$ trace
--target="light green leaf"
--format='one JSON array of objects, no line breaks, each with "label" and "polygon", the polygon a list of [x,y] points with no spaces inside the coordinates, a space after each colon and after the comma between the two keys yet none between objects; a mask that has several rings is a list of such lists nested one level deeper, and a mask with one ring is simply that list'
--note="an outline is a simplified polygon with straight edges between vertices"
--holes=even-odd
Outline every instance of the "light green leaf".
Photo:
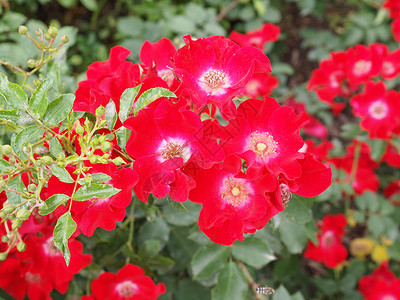
[{"label": "light green leaf", "polygon": [[43,117],[43,121],[46,125],[51,126],[57,125],[58,124],[65,119],[70,112],[72,108],[75,97],[75,95],[71,94],[64,94],[62,95],[61,95],[50,103]]},{"label": "light green leaf", "polygon": [[131,134],[131,131],[126,128],[122,126],[115,132],[117,139],[118,145],[119,145],[121,149],[125,149],[127,142]]},{"label": "light green leaf", "polygon": [[98,5],[96,0],[81,0],[81,2],[87,9],[91,11],[95,11],[96,10]]},{"label": "light green leaf", "polygon": [[[8,182],[7,186],[12,189],[22,192],[26,191],[25,185],[23,183],[21,177],[21,175],[17,175]],[[6,191],[6,194],[8,202],[15,205],[21,204],[25,200],[18,194],[10,191]]]},{"label": "light green leaf", "polygon": [[284,212],[285,217],[297,222],[298,223],[304,224],[311,221],[312,219],[312,214],[311,207],[313,203],[312,199],[308,198],[305,198],[297,195],[293,195],[293,197],[289,202]]},{"label": "light green leaf", "polygon": [[13,168],[11,164],[7,161],[5,159],[1,158],[0,161],[0,172],[2,172],[2,173],[6,170],[10,168]]},{"label": "light green leaf", "polygon": [[46,111],[48,104],[48,100],[47,91],[51,88],[53,84],[53,80],[51,78],[47,78],[39,84],[29,100],[29,107],[31,111],[32,111],[37,118],[41,118],[44,114]]},{"label": "light green leaf", "polygon": [[238,299],[246,299],[248,289],[248,285],[245,276],[236,263],[230,261],[224,268],[218,276],[218,281],[216,286],[212,288],[211,292],[212,296],[212,300]]},{"label": "light green leaf", "polygon": [[6,76],[1,73],[0,74],[0,93],[5,99],[9,105],[16,109],[25,110],[28,108],[28,99],[26,94],[23,90],[18,84],[10,83],[7,78]]},{"label": "light green leaf", "polygon": [[57,138],[55,137],[53,137],[50,142],[49,145],[49,149],[52,155],[57,158],[57,157],[62,156],[60,157],[65,157],[65,154],[61,144]]},{"label": "light green leaf", "polygon": [[208,279],[216,272],[222,269],[226,264],[230,251],[228,247],[216,244],[212,244],[206,246],[198,251],[194,254],[191,262],[191,266],[194,278],[197,280]]},{"label": "light green leaf", "polygon": [[118,115],[121,122],[123,122],[128,118],[133,106],[134,101],[140,90],[141,86],[141,84],[135,87],[126,89],[121,96],[120,101],[120,110]]},{"label": "light green leaf", "polygon": [[76,229],[77,225],[71,216],[71,212],[66,212],[58,219],[55,227],[53,232],[54,244],[58,249],[60,249],[66,262],[67,266],[69,265],[70,261],[70,252],[68,246],[68,240],[72,235]]},{"label": "light green leaf", "polygon": [[115,188],[110,185],[93,183],[90,187],[86,186],[83,186],[79,188],[76,192],[73,197],[73,200],[80,201],[91,200],[89,199],[96,198],[105,199],[110,197],[118,193],[118,192],[122,190],[120,189]]},{"label": "light green leaf", "polygon": [[52,171],[53,175],[57,177],[61,182],[68,183],[72,183],[76,182],[74,180],[66,169],[58,167],[57,165],[53,165],[52,167]]},{"label": "light green leaf", "polygon": [[233,245],[232,249],[232,253],[234,257],[253,267],[261,267],[276,259],[272,252],[269,248],[267,243],[260,239],[256,238],[250,237],[241,242],[237,242]]},{"label": "light green leaf", "polygon": [[55,194],[50,197],[45,201],[46,205],[45,207],[40,207],[38,211],[40,215],[47,215],[51,213],[59,206],[63,204],[70,198],[68,195],[62,194]]},{"label": "light green leaf", "polygon": [[156,88],[152,88],[148,90],[141,94],[139,98],[137,100],[134,107],[134,116],[137,116],[138,112],[145,107],[156,100],[162,97],[176,97],[176,95],[168,89],[158,87]]},{"label": "light green leaf", "polygon": [[106,106],[105,109],[105,117],[107,124],[108,129],[111,130],[113,129],[116,123],[117,119],[116,107],[114,102],[111,98],[110,101]]},{"label": "light green leaf", "polygon": [[112,179],[113,178],[108,175],[103,173],[94,173],[92,174],[91,175],[93,184],[94,183],[103,183]]},{"label": "light green leaf", "polygon": [[281,236],[281,239],[291,254],[296,254],[301,253],[304,249],[308,239],[306,230],[303,224],[297,223],[288,219],[283,218],[279,227],[279,232]]},{"label": "light green leaf", "polygon": [[23,152],[23,146],[27,143],[37,139],[43,136],[43,131],[41,127],[37,125],[33,125],[28,127],[27,127],[17,134],[13,144],[13,149],[17,154],[21,155]]},{"label": "light green leaf", "polygon": [[13,123],[16,124],[18,123],[20,116],[20,114],[18,110],[16,109],[12,109],[14,110],[0,110],[0,120],[5,120]]}]

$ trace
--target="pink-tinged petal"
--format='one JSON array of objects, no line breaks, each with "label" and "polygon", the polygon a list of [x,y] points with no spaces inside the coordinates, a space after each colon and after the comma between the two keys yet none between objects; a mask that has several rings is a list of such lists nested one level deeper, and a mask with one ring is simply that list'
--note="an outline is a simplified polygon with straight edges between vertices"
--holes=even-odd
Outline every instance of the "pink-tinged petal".
[{"label": "pink-tinged petal", "polygon": [[[268,58],[263,52],[258,49],[254,47],[243,47],[238,50],[228,63],[227,68],[230,71],[227,73],[231,74],[231,71],[234,72],[235,67],[239,67],[241,65],[245,65],[250,66],[254,65],[254,73],[271,73],[271,64]],[[246,81],[250,80],[251,76],[250,78]]]},{"label": "pink-tinged petal", "polygon": [[207,102],[208,95],[207,94],[204,90],[200,88],[198,83],[198,79],[191,74],[191,73],[184,69],[175,69],[174,72],[176,76],[180,79],[182,83],[182,87],[186,88],[190,94],[190,96],[193,102],[198,105],[202,106],[206,104]]},{"label": "pink-tinged petal", "polygon": [[138,266],[131,264],[127,264],[117,272],[116,279],[117,282],[122,282],[126,280],[133,280],[139,277],[141,277],[145,275],[145,271]]},{"label": "pink-tinged petal", "polygon": [[305,197],[312,197],[316,196],[320,194],[324,191],[331,185],[332,181],[332,172],[328,164],[324,164],[318,161],[311,155],[306,153],[303,159],[297,161],[300,163],[302,169],[302,173],[300,177],[295,179],[298,185],[298,189],[292,192]]},{"label": "pink-tinged petal", "polygon": [[[218,69],[225,69],[229,62],[231,57],[241,48],[235,43],[223,36],[211,36],[207,38],[206,39],[212,43],[214,50],[215,54],[215,58],[214,67]],[[246,68],[248,68],[247,65]]]},{"label": "pink-tinged petal", "polygon": [[190,177],[179,170],[175,170],[175,180],[174,182],[170,184],[170,190],[169,194],[171,198],[175,201],[180,202],[185,202],[189,197],[189,191],[195,187],[196,186],[196,182]]},{"label": "pink-tinged petal", "polygon": [[139,56],[141,61],[146,65],[150,67],[156,66],[157,69],[165,69],[172,66],[172,58],[176,52],[176,48],[170,40],[166,38],[161,38],[158,42],[154,43],[148,42],[150,41],[145,41],[142,46]]}]

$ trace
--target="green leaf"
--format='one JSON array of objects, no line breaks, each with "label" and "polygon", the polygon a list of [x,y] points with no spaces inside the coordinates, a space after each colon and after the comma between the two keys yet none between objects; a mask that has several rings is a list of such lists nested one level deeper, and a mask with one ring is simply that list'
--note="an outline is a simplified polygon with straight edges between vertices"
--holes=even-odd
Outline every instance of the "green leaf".
[{"label": "green leaf", "polygon": [[77,2],[77,0],[57,0],[57,2],[61,4],[63,6],[67,8],[74,7],[76,6]]},{"label": "green leaf", "polygon": [[65,119],[70,112],[72,108],[75,97],[75,95],[71,94],[65,94],[61,95],[50,103],[43,117],[43,121],[46,125],[50,126],[54,126],[59,124],[59,123]]},{"label": "green leaf", "polygon": [[269,248],[267,243],[262,240],[258,238],[251,237],[246,239],[242,242],[236,242],[232,247],[232,253],[235,258],[242,261],[250,266],[258,268],[263,266],[276,259],[272,252]]},{"label": "green leaf", "polygon": [[53,165],[52,167],[52,171],[53,175],[57,177],[61,182],[68,183],[74,183],[75,181],[71,176],[67,170],[63,168],[58,167],[57,165]]},{"label": "green leaf", "polygon": [[0,110],[0,120],[5,120],[13,123],[16,124],[18,123],[20,116],[20,114],[18,110],[14,109],[12,110]]},{"label": "green leaf", "polygon": [[162,249],[167,242],[168,242],[170,231],[170,229],[168,225],[162,218],[158,217],[151,221],[148,221],[141,226],[138,233],[138,245],[141,246],[145,243],[146,240],[150,240],[151,239],[160,241],[160,246]]},{"label": "green leaf", "polygon": [[192,258],[193,254],[198,250],[199,246],[198,244],[188,238],[191,231],[190,227],[178,227],[170,226],[171,232],[169,237],[167,246],[170,254],[172,258],[176,261],[176,267],[180,270],[185,270],[189,264]]},{"label": "green leaf", "polygon": [[70,261],[70,252],[68,246],[68,240],[72,235],[76,229],[77,225],[71,216],[71,212],[66,212],[58,219],[53,232],[54,244],[58,249],[60,249],[66,262],[67,266],[69,265]]},{"label": "green leaf", "polygon": [[186,278],[185,278],[178,281],[178,286],[176,290],[175,288],[176,294],[176,298],[175,296],[174,300],[186,300],[188,299],[188,295],[190,295],[190,300],[199,300],[210,299],[210,291],[205,287],[196,282],[190,280]]},{"label": "green leaf", "polygon": [[17,135],[13,143],[13,149],[17,154],[21,155],[23,152],[23,147],[25,144],[35,140],[43,136],[43,131],[41,127],[37,125],[34,125],[27,127],[17,134]]},{"label": "green leaf", "polygon": [[280,232],[282,242],[283,242],[291,254],[296,254],[301,253],[305,247],[308,240],[307,233],[305,228],[303,224],[297,223],[288,219],[282,218],[281,223],[279,227],[279,234]]},{"label": "green leaf", "polygon": [[14,168],[13,167],[9,162],[2,158],[0,160],[0,172],[2,172],[2,173],[6,170],[10,168]]},{"label": "green leaf", "polygon": [[240,299],[246,299],[248,289],[248,285],[246,279],[244,275],[236,263],[230,261],[224,268],[218,276],[218,280],[216,286],[211,289],[212,300]]},{"label": "green leaf", "polygon": [[86,185],[79,188],[76,192],[73,197],[73,200],[80,201],[91,200],[89,199],[96,198],[105,199],[110,197],[118,193],[118,192],[122,190],[120,189],[115,188],[110,185],[93,183],[90,187],[86,186]]},{"label": "green leaf", "polygon": [[190,18],[185,16],[179,16],[179,15],[173,17],[169,19],[168,24],[168,28],[172,31],[179,33],[192,33],[195,31],[196,27],[193,19]]},{"label": "green leaf", "polygon": [[141,86],[141,84],[133,88],[129,88],[125,90],[121,96],[120,101],[120,110],[118,115],[121,122],[123,122],[128,118],[133,106],[134,101],[140,90]]},{"label": "green leaf", "polygon": [[384,154],[386,150],[387,146],[387,142],[385,140],[377,139],[372,139],[368,141],[368,143],[371,148],[371,158],[374,160],[379,162]]},{"label": "green leaf", "polygon": [[55,137],[53,137],[50,142],[49,144],[49,148],[50,152],[53,156],[57,158],[58,157],[65,157],[65,154],[61,144],[57,138]]},{"label": "green leaf", "polygon": [[276,290],[272,298],[272,300],[291,300],[291,297],[289,293],[286,288],[282,285],[280,285]]},{"label": "green leaf", "polygon": [[177,209],[170,205],[163,207],[163,213],[166,220],[169,224],[179,226],[188,226],[196,223],[201,209],[201,204],[191,202],[187,201],[185,204],[186,209]]},{"label": "green leaf", "polygon": [[161,244],[160,240],[148,239],[150,240],[146,240],[139,248],[139,253],[138,253],[140,257],[146,259],[150,258],[154,258],[159,252],[161,249]]},{"label": "green leaf", "polygon": [[119,145],[121,149],[125,149],[127,142],[131,134],[131,131],[128,129],[122,126],[115,132],[118,144]]},{"label": "green leaf", "polygon": [[96,1],[97,0],[81,0],[81,2],[87,9],[91,11],[95,11],[96,10],[98,5]]},{"label": "green leaf", "polygon": [[138,112],[145,107],[156,100],[162,97],[177,97],[174,93],[167,89],[158,87],[159,88],[152,88],[142,93],[138,99],[137,100],[134,107],[134,116],[137,116]]},{"label": "green leaf", "polygon": [[46,199],[45,204],[46,202],[46,207],[40,207],[38,211],[40,215],[47,215],[51,213],[59,206],[63,204],[70,198],[68,195],[62,194],[56,194]]},{"label": "green leaf", "polygon": [[194,254],[191,262],[191,266],[194,278],[197,280],[208,279],[216,272],[220,270],[225,266],[230,253],[230,249],[228,247],[216,244],[212,244],[206,246],[198,251]]},{"label": "green leaf", "polygon": [[[12,189],[22,192],[26,191],[25,185],[23,183],[21,177],[21,175],[17,175],[8,182],[7,186]],[[12,204],[17,205],[25,201],[24,200],[19,194],[11,192],[12,191],[6,191],[7,200]]]},{"label": "green leaf", "polygon": [[308,198],[305,198],[297,195],[293,195],[293,197],[289,202],[284,212],[285,216],[290,219],[297,222],[298,223],[304,224],[311,221],[312,219],[312,214],[311,207],[313,203],[312,199]]},{"label": "green leaf", "polygon": [[53,84],[53,80],[51,78],[47,78],[39,84],[29,100],[29,106],[30,110],[34,113],[35,117],[40,118],[43,116],[46,111],[48,104],[48,100],[47,91],[51,88]]},{"label": "green leaf", "polygon": [[131,16],[126,16],[128,17],[122,17],[118,18],[117,23],[117,27],[119,32],[126,36],[131,36],[135,37],[140,35],[142,32],[143,25],[143,21],[139,18]]},{"label": "green leaf", "polygon": [[5,99],[9,105],[16,109],[23,110],[29,109],[28,108],[28,99],[26,94],[23,90],[18,84],[10,83],[5,75],[4,75],[0,73],[0,93]]},{"label": "green leaf", "polygon": [[92,174],[91,175],[93,184],[94,183],[103,183],[112,179],[113,178],[108,175],[103,173],[94,173]]},{"label": "green leaf", "polygon": [[116,107],[114,102],[111,98],[110,101],[106,106],[105,109],[105,117],[107,124],[108,129],[111,130],[113,129],[116,123],[117,119]]}]

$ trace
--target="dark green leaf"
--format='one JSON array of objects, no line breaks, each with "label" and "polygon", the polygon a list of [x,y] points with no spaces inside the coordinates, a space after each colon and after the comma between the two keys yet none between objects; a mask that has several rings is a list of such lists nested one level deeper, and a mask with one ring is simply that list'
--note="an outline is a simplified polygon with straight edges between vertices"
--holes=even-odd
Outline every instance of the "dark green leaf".
[{"label": "dark green leaf", "polygon": [[297,223],[301,223],[304,224],[312,220],[312,214],[311,207],[313,203],[312,199],[308,198],[305,198],[297,195],[293,195],[292,199],[289,202],[284,212],[285,216],[290,219],[297,222]]},{"label": "dark green leaf", "polygon": [[279,232],[281,236],[282,241],[285,245],[289,251],[289,252],[293,254],[297,254],[302,252],[308,240],[307,234],[304,225],[295,222],[288,219],[282,219],[279,228]]},{"label": "dark green leaf", "polygon": [[144,242],[139,249],[139,256],[146,259],[149,258],[153,258],[158,254],[161,249],[161,244],[160,240],[149,239]]},{"label": "dark green leaf", "polygon": [[176,296],[175,300],[186,300],[188,299],[188,295],[190,295],[190,300],[201,300],[210,299],[210,293],[208,289],[201,285],[195,282],[185,278],[184,279],[178,281],[178,287],[176,290]]},{"label": "dark green leaf", "polygon": [[57,165],[53,165],[52,167],[52,171],[53,175],[57,177],[61,182],[69,183],[73,183],[75,182],[74,180],[66,169],[58,167]]},{"label": "dark green leaf", "polygon": [[258,238],[250,237],[241,242],[236,242],[232,247],[232,253],[234,257],[253,267],[261,267],[276,259],[272,252],[269,248],[266,242]]},{"label": "dark green leaf", "polygon": [[246,299],[246,295],[248,290],[248,285],[245,276],[236,263],[230,261],[224,268],[218,276],[218,281],[216,286],[212,288],[211,292],[213,300],[239,299]]},{"label": "dark green leaf", "polygon": [[371,139],[373,140],[369,140],[368,143],[370,145],[371,149],[371,158],[376,161],[380,161],[385,152],[387,147],[387,143],[385,140],[377,139]]},{"label": "dark green leaf", "polygon": [[20,116],[20,114],[18,110],[14,109],[12,110],[0,110],[0,120],[5,120],[13,123],[16,124],[18,123]]},{"label": "dark green leaf", "polygon": [[120,189],[115,188],[110,185],[102,184],[97,184],[93,183],[90,187],[86,186],[86,185],[79,188],[76,192],[73,197],[73,200],[79,201],[83,201],[95,198],[105,199],[110,197],[118,193],[118,192],[122,190]]},{"label": "dark green leaf", "polygon": [[18,84],[10,83],[5,75],[4,75],[0,73],[0,93],[5,99],[10,106],[16,109],[23,110],[29,109],[28,108],[28,99],[26,94],[23,90]]},{"label": "dark green leaf", "polygon": [[110,101],[106,106],[105,109],[105,117],[107,124],[108,129],[111,130],[113,129],[115,125],[117,120],[117,116],[116,107],[114,102],[111,98]]},{"label": "dark green leaf", "polygon": [[167,89],[158,87],[159,88],[152,88],[148,90],[141,94],[139,98],[137,100],[134,107],[134,116],[137,116],[138,112],[145,107],[154,101],[162,97],[177,97],[174,93]]},{"label": "dark green leaf", "polygon": [[46,202],[46,207],[40,207],[38,212],[39,212],[40,215],[47,215],[51,213],[59,206],[63,204],[70,198],[68,195],[62,194],[56,194],[46,199],[45,204]]},{"label": "dark green leaf", "polygon": [[70,252],[68,246],[68,240],[76,230],[77,226],[76,222],[72,218],[70,212],[66,212],[58,219],[55,227],[53,232],[54,244],[58,249],[60,249],[66,262],[67,266],[69,265],[70,261]]},{"label": "dark green leaf", "polygon": [[63,94],[50,103],[43,117],[43,121],[46,125],[51,126],[57,125],[58,124],[65,119],[70,112],[72,108],[75,97],[75,95],[71,94]]},{"label": "dark green leaf", "polygon": [[216,244],[211,244],[201,249],[194,254],[191,262],[191,266],[194,278],[198,280],[210,278],[214,273],[222,269],[226,264],[230,251],[228,247]]},{"label": "dark green leaf", "polygon": [[197,222],[198,218],[201,208],[201,204],[191,202],[187,201],[184,205],[185,205],[186,209],[177,209],[169,205],[165,206],[163,209],[163,213],[166,220],[169,224],[179,226],[188,226],[193,224]]},{"label": "dark green leaf", "polygon": [[141,246],[146,242],[144,241],[151,239],[160,241],[161,248],[163,248],[165,244],[166,244],[169,238],[170,229],[166,222],[162,219],[162,218],[158,217],[151,221],[148,221],[142,225],[138,233],[138,245]]},{"label": "dark green leaf", "polygon": [[28,127],[27,127],[17,134],[13,144],[13,149],[17,154],[21,155],[23,152],[23,146],[27,143],[31,142],[43,136],[43,131],[41,127],[37,125],[33,125]]},{"label": "dark green leaf", "polygon": [[47,91],[51,88],[53,84],[53,80],[51,78],[47,78],[39,84],[29,100],[29,109],[34,113],[35,117],[40,118],[43,116],[46,111],[48,104],[48,100]]},{"label": "dark green leaf", "polygon": [[272,298],[272,300],[291,300],[291,297],[289,293],[286,288],[282,285],[280,285],[276,290]]},{"label": "dark green leaf", "polygon": [[58,156],[65,157],[65,153],[64,152],[61,144],[57,138],[55,137],[53,137],[50,142],[49,145],[49,149],[51,153],[54,157],[60,157]]},{"label": "dark green leaf", "polygon": [[120,101],[120,110],[118,115],[121,122],[123,122],[128,118],[133,106],[134,101],[140,90],[141,86],[141,84],[133,88],[129,88],[125,90],[121,96]]}]

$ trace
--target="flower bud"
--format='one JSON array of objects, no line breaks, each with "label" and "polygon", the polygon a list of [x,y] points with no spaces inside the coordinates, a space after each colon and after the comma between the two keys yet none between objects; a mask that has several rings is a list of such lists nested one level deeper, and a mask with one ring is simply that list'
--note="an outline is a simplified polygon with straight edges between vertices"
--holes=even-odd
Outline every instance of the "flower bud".
[{"label": "flower bud", "polygon": [[28,191],[31,192],[35,192],[36,190],[36,185],[32,183],[28,185]]},{"label": "flower bud", "polygon": [[96,156],[91,156],[89,159],[90,163],[93,164],[94,164],[98,163],[98,157]]},{"label": "flower bud", "polygon": [[92,183],[93,179],[91,175],[92,174],[86,174],[85,179],[84,177],[85,183],[90,184]]},{"label": "flower bud", "polygon": [[12,213],[15,209],[15,206],[12,204],[8,202],[7,202],[5,203],[4,204],[2,210],[3,211],[7,214],[8,214]]},{"label": "flower bud", "polygon": [[42,82],[38,79],[34,79],[33,82],[34,86],[36,87]]},{"label": "flower bud", "polygon": [[77,120],[75,130],[77,134],[82,135],[84,133],[84,129],[82,125],[81,127],[79,120],[78,122]]},{"label": "flower bud", "polygon": [[2,209],[0,212],[0,219],[5,219],[7,215]]},{"label": "flower bud", "polygon": [[19,26],[18,30],[19,34],[24,35],[26,34],[28,30],[26,26],[21,26],[23,25]]},{"label": "flower bud", "polygon": [[65,44],[69,42],[69,37],[67,35],[63,35],[62,37],[61,35],[61,41],[64,45]]},{"label": "flower bud", "polygon": [[115,157],[117,158],[113,159],[113,163],[118,166],[119,166],[126,163],[121,157]]},{"label": "flower bud", "polygon": [[16,163],[16,159],[14,157],[10,157],[8,161],[11,165],[14,165]]},{"label": "flower bud", "polygon": [[50,26],[47,32],[52,38],[55,38],[57,36],[58,32],[57,28],[53,27],[55,26]]},{"label": "flower bud", "polygon": [[0,261],[5,261],[7,258],[8,253],[7,252],[3,252],[1,253],[0,254]]},{"label": "flower bud", "polygon": [[43,35],[43,31],[42,30],[38,28],[37,30],[36,28],[35,35],[39,37]]},{"label": "flower bud", "polygon": [[18,228],[22,225],[23,221],[21,219],[17,219],[17,218],[13,220],[12,223],[12,230],[14,230]]},{"label": "flower bud", "polygon": [[47,33],[44,33],[44,38],[49,41],[49,39],[50,41],[52,37]]},{"label": "flower bud", "polygon": [[26,250],[26,244],[22,241],[20,241],[17,245],[16,247],[19,252],[22,252]]},{"label": "flower bud", "polygon": [[85,127],[87,130],[88,131],[91,129],[92,125],[91,121],[90,120],[86,118],[84,122]]},{"label": "flower bud", "polygon": [[28,210],[24,208],[23,208],[19,210],[18,211],[16,215],[17,218],[24,221],[28,219],[30,216],[31,212]]},{"label": "flower bud", "polygon": [[112,146],[113,145],[109,142],[103,142],[101,145],[101,150],[104,152],[109,152],[111,150]]},{"label": "flower bud", "polygon": [[61,168],[65,168],[67,164],[65,163],[67,162],[61,161],[57,163],[57,166]]},{"label": "flower bud", "polygon": [[104,106],[100,105],[96,110],[95,113],[96,117],[100,117],[100,116],[104,115],[105,111],[105,110]]},{"label": "flower bud", "polygon": [[4,243],[8,243],[10,239],[9,238],[7,235],[5,235],[1,237],[1,241]]},{"label": "flower bud", "polygon": [[102,144],[103,143],[106,141],[106,136],[104,135],[100,135],[102,136],[98,136],[100,137],[98,138],[100,143]]},{"label": "flower bud", "polygon": [[54,137],[53,136],[50,132],[46,132],[45,137],[46,140],[50,140]]},{"label": "flower bud", "polygon": [[91,144],[92,147],[97,147],[100,143],[99,139],[97,138],[93,138],[90,144]]},{"label": "flower bud", "polygon": [[7,155],[11,154],[12,150],[12,149],[10,145],[3,145],[2,147],[2,151],[3,155],[9,156]]},{"label": "flower bud", "polygon": [[48,166],[52,165],[53,161],[53,159],[49,156],[44,156],[39,159],[41,160],[43,164]]},{"label": "flower bud", "polygon": [[28,67],[32,69],[35,68],[36,64],[36,61],[33,59],[29,59],[27,62]]}]

